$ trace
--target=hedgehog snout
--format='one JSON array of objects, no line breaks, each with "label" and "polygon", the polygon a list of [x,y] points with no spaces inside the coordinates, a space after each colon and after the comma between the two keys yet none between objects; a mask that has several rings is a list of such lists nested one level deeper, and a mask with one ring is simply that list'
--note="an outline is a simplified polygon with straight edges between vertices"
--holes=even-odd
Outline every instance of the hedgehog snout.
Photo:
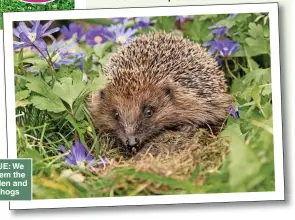
[{"label": "hedgehog snout", "polygon": [[125,145],[131,148],[134,147],[136,147],[139,143],[139,139],[136,137],[132,135],[133,136],[129,136],[126,138]]}]

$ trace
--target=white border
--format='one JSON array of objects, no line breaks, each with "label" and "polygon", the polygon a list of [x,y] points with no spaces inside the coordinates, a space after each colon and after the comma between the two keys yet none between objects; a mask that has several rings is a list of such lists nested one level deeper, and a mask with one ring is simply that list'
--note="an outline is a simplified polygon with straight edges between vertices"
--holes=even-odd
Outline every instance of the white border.
[{"label": "white border", "polygon": [[75,9],[86,9],[86,0],[75,0]]},{"label": "white border", "polygon": [[12,30],[12,21],[35,20],[49,20],[53,18],[57,20],[61,19],[89,19],[98,17],[102,18],[140,16],[166,16],[183,15],[240,13],[270,12],[270,20],[271,61],[272,71],[273,99],[274,148],[275,156],[275,180],[276,190],[272,192],[238,193],[216,194],[179,195],[157,196],[149,196],[102,198],[72,199],[37,200],[27,202],[15,201],[11,202],[10,209],[17,209],[50,208],[73,207],[106,206],[141,205],[158,204],[195,203],[222,202],[249,201],[276,200],[284,200],[283,152],[282,139],[281,95],[280,84],[279,36],[278,25],[278,3],[269,3],[267,4],[250,4],[228,5],[192,6],[139,8],[119,9],[84,10],[66,11],[58,11],[50,12],[46,11],[38,12],[17,12],[4,14],[4,30],[6,78],[7,122],[8,137],[9,143],[8,152],[9,158],[16,158],[17,154],[16,140],[15,111],[14,73],[13,65],[14,66]]}]

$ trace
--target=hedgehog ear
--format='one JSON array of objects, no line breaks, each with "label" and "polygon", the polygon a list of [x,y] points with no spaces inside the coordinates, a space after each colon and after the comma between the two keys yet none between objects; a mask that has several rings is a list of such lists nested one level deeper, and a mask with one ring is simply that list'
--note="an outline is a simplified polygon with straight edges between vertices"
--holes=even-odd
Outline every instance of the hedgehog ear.
[{"label": "hedgehog ear", "polygon": [[165,87],[164,90],[166,96],[170,98],[174,97],[173,96],[173,92],[171,88],[169,87]]}]

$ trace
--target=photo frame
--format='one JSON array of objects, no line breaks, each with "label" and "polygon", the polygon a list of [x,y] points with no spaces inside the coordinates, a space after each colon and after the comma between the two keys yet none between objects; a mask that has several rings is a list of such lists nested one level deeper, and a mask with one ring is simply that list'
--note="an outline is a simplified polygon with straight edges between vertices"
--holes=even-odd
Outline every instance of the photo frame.
[{"label": "photo frame", "polygon": [[235,202],[242,201],[284,200],[284,194],[283,152],[282,137],[281,97],[280,78],[279,36],[278,19],[278,3],[269,3],[267,4],[250,4],[228,5],[194,6],[160,7],[109,9],[100,9],[52,12],[28,12],[4,13],[5,70],[6,82],[7,127],[8,137],[8,154],[9,158],[17,158],[17,142],[15,120],[15,102],[14,79],[14,75],[9,73],[14,73],[13,34],[13,22],[18,21],[39,20],[37,19],[49,20],[53,17],[57,20],[84,19],[101,18],[152,16],[159,16],[194,15],[203,15],[241,13],[252,13],[265,12],[269,13],[270,31],[271,65],[272,95],[273,124],[274,142],[275,178],[275,191],[271,192],[224,193],[204,194],[180,195],[142,196],[103,198],[86,198],[43,200],[34,200],[26,202],[20,201],[16,201],[10,202],[10,209],[60,208],[67,207],[115,206],[134,205],[168,204],[185,203]]}]

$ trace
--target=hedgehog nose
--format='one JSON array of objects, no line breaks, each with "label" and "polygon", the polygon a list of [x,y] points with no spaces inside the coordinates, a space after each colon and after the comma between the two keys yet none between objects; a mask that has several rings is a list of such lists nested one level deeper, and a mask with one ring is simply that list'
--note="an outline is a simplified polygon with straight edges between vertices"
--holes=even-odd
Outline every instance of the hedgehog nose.
[{"label": "hedgehog nose", "polygon": [[129,147],[136,147],[134,146],[138,145],[139,141],[138,138],[134,137],[135,136],[132,136],[128,137],[126,141],[126,145]]}]

